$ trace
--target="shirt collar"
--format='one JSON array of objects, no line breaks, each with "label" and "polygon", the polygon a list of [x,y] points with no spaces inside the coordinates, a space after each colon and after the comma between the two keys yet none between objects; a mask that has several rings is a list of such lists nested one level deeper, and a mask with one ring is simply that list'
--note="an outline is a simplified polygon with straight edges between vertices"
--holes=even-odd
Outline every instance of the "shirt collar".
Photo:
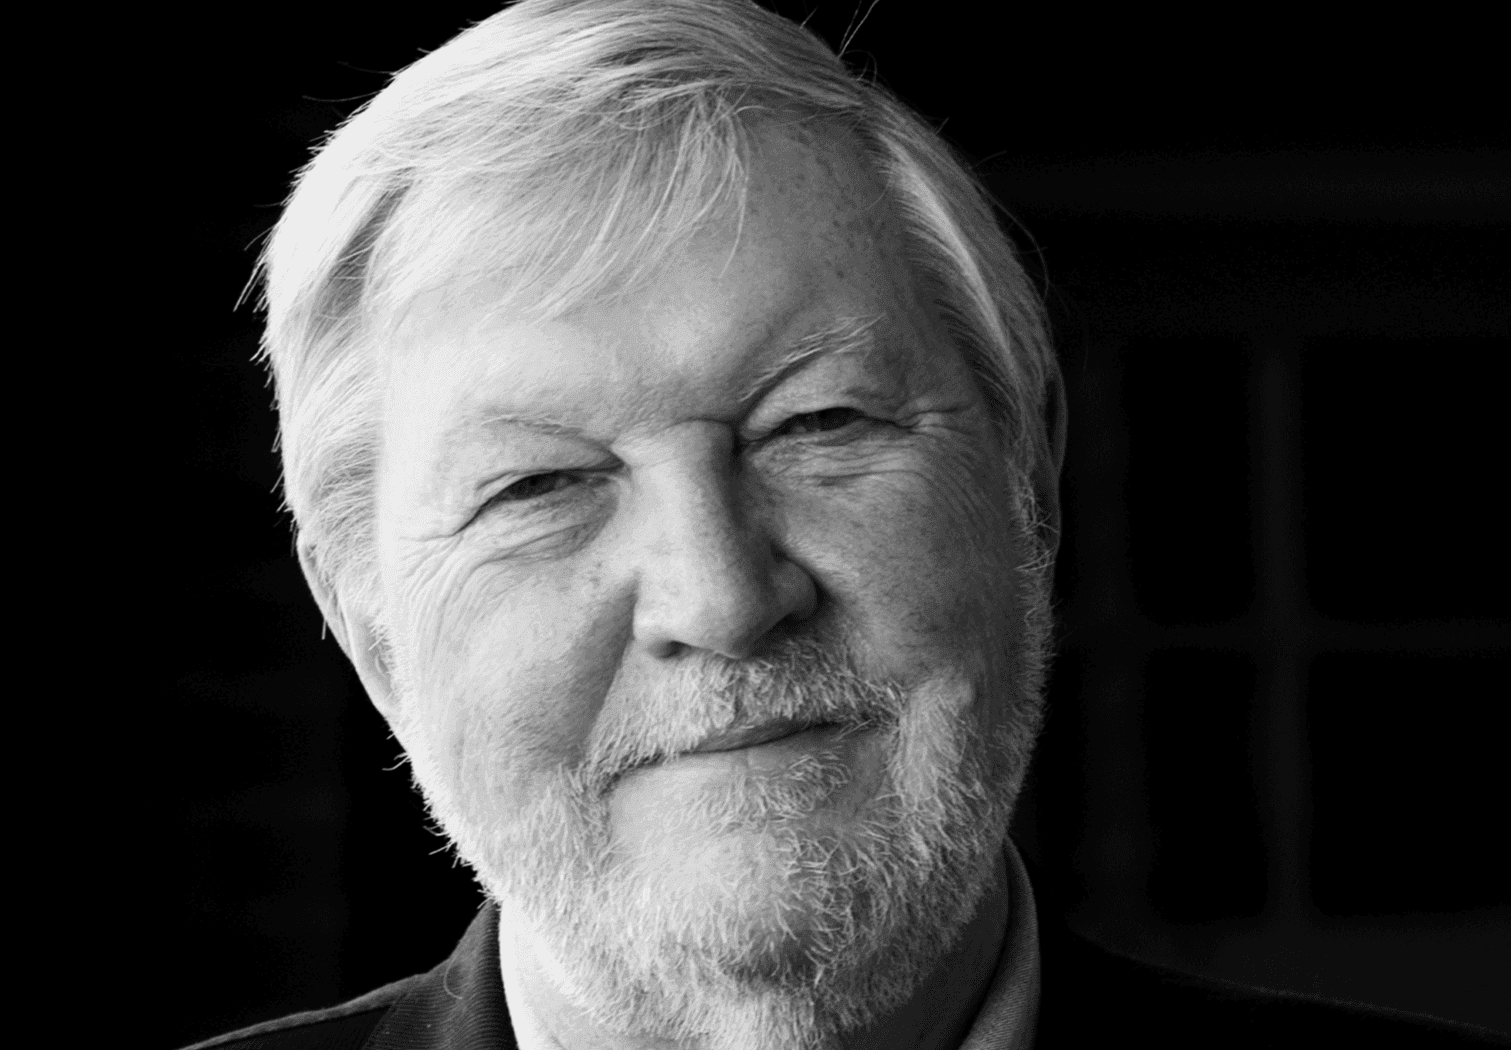
[{"label": "shirt collar", "polygon": [[1033,891],[1025,866],[1011,839],[1005,839],[1008,876],[1008,925],[996,972],[982,1006],[961,1050],[1028,1050],[1033,1046],[1036,1032],[1040,993],[1040,953],[1036,905]]}]

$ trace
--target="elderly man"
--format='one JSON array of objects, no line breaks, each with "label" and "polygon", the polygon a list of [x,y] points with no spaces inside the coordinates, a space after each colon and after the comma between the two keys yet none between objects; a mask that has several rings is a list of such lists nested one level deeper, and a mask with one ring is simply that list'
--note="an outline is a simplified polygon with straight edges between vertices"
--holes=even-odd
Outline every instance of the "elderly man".
[{"label": "elderly man", "polygon": [[264,258],[268,358],[277,383],[287,487],[303,569],[328,623],[405,750],[429,807],[491,899],[449,961],[352,1002],[210,1041],[223,1047],[1017,1048],[1148,1037],[1168,1046],[1264,1045],[1302,1033],[1376,1046],[1455,1036],[1417,1023],[1187,979],[1113,957],[1038,922],[1032,885],[1006,831],[1040,721],[1065,415],[1039,305],[984,197],[933,132],[883,91],[855,79],[815,36],[742,0],[523,0],[408,68],[332,138],[302,176]]}]

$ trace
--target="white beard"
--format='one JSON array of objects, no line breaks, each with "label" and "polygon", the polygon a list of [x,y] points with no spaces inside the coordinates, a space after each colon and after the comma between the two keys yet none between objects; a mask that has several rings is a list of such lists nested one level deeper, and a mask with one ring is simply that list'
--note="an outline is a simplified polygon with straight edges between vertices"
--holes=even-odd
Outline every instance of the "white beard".
[{"label": "white beard", "polygon": [[[674,687],[621,708],[620,719],[595,725],[582,765],[560,770],[523,810],[503,812],[493,787],[508,763],[509,743],[486,712],[468,713],[469,762],[453,776],[441,770],[426,747],[409,750],[415,776],[435,817],[500,909],[510,934],[565,996],[597,1026],[719,1050],[819,1050],[899,1007],[956,942],[990,884],[1039,726],[1051,627],[1043,558],[1018,577],[1025,580],[1005,718],[991,734],[981,728],[975,682],[907,695],[893,685],[863,681],[835,646],[795,639],[763,659],[734,662],[715,657],[689,658]],[[822,752],[770,775],[750,774],[689,800],[679,823],[706,836],[735,833],[760,836],[762,861],[738,876],[726,871],[690,889],[612,850],[608,799],[615,779],[630,768],[682,751],[742,715],[797,715],[871,727],[885,741],[885,781],[857,819],[836,834],[812,835],[795,819],[811,813],[848,779],[843,762]],[[422,727],[410,726],[403,740],[424,740]]]}]

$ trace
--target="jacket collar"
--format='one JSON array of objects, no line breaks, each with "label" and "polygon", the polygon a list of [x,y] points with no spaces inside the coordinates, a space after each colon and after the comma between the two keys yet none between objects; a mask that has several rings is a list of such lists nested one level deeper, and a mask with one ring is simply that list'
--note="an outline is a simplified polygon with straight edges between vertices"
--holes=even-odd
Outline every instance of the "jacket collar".
[{"label": "jacket collar", "polygon": [[478,913],[449,959],[420,977],[390,1010],[364,1045],[362,1050],[517,1050],[508,1015],[498,957],[498,907],[491,902]]}]

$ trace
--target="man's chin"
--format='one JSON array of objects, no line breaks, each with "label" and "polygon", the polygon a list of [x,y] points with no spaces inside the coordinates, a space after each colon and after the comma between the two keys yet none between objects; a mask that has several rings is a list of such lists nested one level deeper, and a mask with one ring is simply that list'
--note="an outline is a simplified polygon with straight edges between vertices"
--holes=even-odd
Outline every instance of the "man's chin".
[{"label": "man's chin", "polygon": [[741,821],[739,825],[699,826],[686,823],[659,827],[655,836],[639,837],[627,845],[616,833],[614,855],[608,874],[611,882],[650,902],[668,923],[660,932],[678,944],[699,942],[727,960],[732,978],[744,974],[774,979],[791,972],[816,946],[823,931],[834,926],[836,908],[848,913],[851,904],[837,899],[855,887],[853,850],[846,847],[855,830],[848,817],[822,805],[798,817]]},{"label": "man's chin", "polygon": [[718,753],[642,768],[618,780],[607,801],[608,857],[603,873],[612,898],[649,903],[656,916],[647,932],[662,939],[667,959],[688,951],[737,986],[753,990],[803,987],[826,958],[833,962],[837,938],[862,908],[870,865],[862,860],[888,820],[879,800],[885,797],[883,763],[871,755],[887,745],[879,733],[852,734],[839,746],[754,756]]}]

